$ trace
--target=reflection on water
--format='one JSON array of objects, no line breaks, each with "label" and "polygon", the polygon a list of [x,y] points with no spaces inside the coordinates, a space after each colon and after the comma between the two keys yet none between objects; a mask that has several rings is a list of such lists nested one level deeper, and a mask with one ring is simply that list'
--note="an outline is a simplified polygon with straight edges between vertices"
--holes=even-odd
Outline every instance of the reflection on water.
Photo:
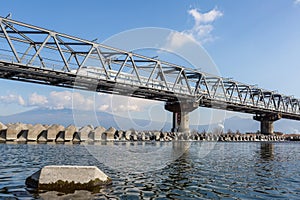
[{"label": "reflection on water", "polygon": [[163,168],[176,160],[189,150],[191,142],[183,141],[176,141],[174,142],[111,142],[101,143],[101,146],[97,143],[93,144],[86,144],[85,147],[92,156],[100,162],[112,170],[115,170],[119,172],[125,172],[143,173],[158,170]]},{"label": "reflection on water", "polygon": [[260,152],[261,158],[267,160],[273,160],[274,158],[274,144],[272,143],[261,143]]},{"label": "reflection on water", "polygon": [[[207,142],[183,143],[158,143],[103,143],[84,145],[41,144],[37,145],[29,144],[0,144],[0,149],[2,153],[0,157],[0,199],[7,198],[80,199],[105,199],[109,198],[122,199],[148,199],[155,198],[192,199],[216,199],[220,198],[249,199],[273,199],[277,198],[298,199],[300,192],[300,163],[299,159],[300,151],[300,143],[218,143],[214,144]],[[27,191],[24,184],[26,178],[41,167],[52,164],[96,165],[113,179],[113,185],[102,188],[98,193],[92,193],[85,191],[77,191],[72,194],[63,194],[56,192],[36,193]],[[114,169],[111,165],[102,162],[91,155],[90,145],[104,157],[109,157],[119,151],[119,160],[114,160],[120,166]],[[163,167],[156,170],[146,170],[142,173],[141,169],[147,169],[158,165],[154,163],[167,163]],[[144,163],[145,159],[138,163],[139,153],[150,160]],[[121,159],[120,157],[125,155],[129,158]],[[164,159],[169,162],[162,161],[157,159]],[[113,159],[107,159],[106,162],[112,161]],[[126,162],[131,159],[135,162]]]}]

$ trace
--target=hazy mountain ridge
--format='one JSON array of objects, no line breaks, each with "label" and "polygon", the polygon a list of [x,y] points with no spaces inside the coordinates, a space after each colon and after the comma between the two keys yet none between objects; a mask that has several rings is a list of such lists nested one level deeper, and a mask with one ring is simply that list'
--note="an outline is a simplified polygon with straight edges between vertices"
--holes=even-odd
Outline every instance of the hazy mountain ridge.
[{"label": "hazy mountain ridge", "polygon": [[[12,115],[6,116],[0,116],[0,121],[3,123],[14,123],[18,122],[34,124],[38,123],[45,124],[60,124],[67,126],[71,124],[75,124],[77,126],[83,126],[87,124],[91,124],[95,126],[101,125],[106,128],[113,127],[120,129],[128,129],[133,128],[139,130],[162,130],[169,131],[171,128],[171,119],[169,119],[165,122],[152,121],[139,119],[129,119],[122,117],[113,115],[109,113],[104,112],[84,111],[74,111],[70,109],[53,110],[49,109],[35,109],[28,111]],[[250,118],[241,118],[236,116],[231,118],[226,119],[224,125],[224,131],[230,130],[234,132],[238,130],[243,133],[248,132],[256,132],[260,127],[260,123]],[[282,119],[274,123],[274,130],[286,133],[299,133],[300,127],[300,123],[296,121],[290,120],[286,120]],[[208,128],[217,127],[216,123],[211,125],[199,125],[201,126],[192,125],[190,126],[191,130],[197,130],[199,131],[208,130]]]}]

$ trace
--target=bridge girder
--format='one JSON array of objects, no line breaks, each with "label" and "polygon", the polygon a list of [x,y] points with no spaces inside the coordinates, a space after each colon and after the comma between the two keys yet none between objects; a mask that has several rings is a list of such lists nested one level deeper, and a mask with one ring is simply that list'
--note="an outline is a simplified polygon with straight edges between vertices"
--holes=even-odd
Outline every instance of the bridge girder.
[{"label": "bridge girder", "polygon": [[266,90],[259,87],[238,82],[231,79],[208,74],[197,70],[137,54],[76,37],[6,18],[0,17],[0,77],[2,78],[73,88],[131,96],[169,102],[173,102],[182,99],[199,103],[199,106],[211,107],[254,114],[269,113],[279,113],[285,118],[300,120],[300,100],[291,96],[287,96],[274,91]]}]

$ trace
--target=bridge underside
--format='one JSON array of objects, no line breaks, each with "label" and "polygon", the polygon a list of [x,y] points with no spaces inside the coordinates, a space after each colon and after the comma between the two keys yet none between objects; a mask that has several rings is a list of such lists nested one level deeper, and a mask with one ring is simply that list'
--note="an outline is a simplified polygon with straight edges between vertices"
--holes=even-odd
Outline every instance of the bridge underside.
[{"label": "bridge underside", "polygon": [[70,88],[106,93],[147,99],[153,100],[164,101],[177,101],[177,99],[173,93],[164,91],[159,92],[155,90],[151,90],[148,88],[130,86],[123,84],[119,84],[114,81],[110,81],[93,78],[89,77],[89,78],[72,73],[51,70],[43,68],[37,68],[25,66],[21,64],[2,62],[1,60],[0,65],[0,78],[33,83],[48,85],[59,87]]},{"label": "bridge underside", "polygon": [[255,119],[261,122],[262,132],[269,133],[273,132],[273,117],[278,116],[289,119],[300,120],[300,99],[273,91],[260,88],[254,85],[245,84],[231,79],[208,74],[197,70],[190,66],[182,66],[131,52],[122,50],[94,42],[10,19],[0,17],[0,78],[62,87],[79,89],[161,101],[166,102],[166,109],[173,112],[173,129],[184,131],[188,130],[188,113],[192,111],[186,108],[192,108],[205,107],[247,113],[255,115]]},{"label": "bridge underside", "polygon": [[150,92],[149,88],[137,87],[129,87],[123,84],[119,84],[113,81],[102,80],[90,78],[82,77],[72,73],[58,71],[54,71],[43,68],[37,68],[25,66],[21,64],[11,63],[0,61],[0,78],[47,85],[84,90],[134,97],[168,102],[172,102],[166,104],[166,110],[173,112],[173,124],[172,131],[189,132],[189,112],[190,112],[199,107],[204,107],[247,113],[256,115],[253,119],[261,122],[261,133],[266,134],[273,134],[273,122],[281,118],[285,118],[295,120],[300,120],[300,115],[289,113],[280,113],[280,118],[274,120],[269,117],[260,117],[263,116],[278,116],[279,112],[273,112],[267,109],[250,106],[241,105],[224,101],[205,98],[201,99],[199,103],[192,103],[192,98],[184,96],[179,96],[181,100],[179,104],[178,99],[178,95],[174,95],[173,93],[164,91],[158,92],[154,90]]},{"label": "bridge underside", "polygon": [[297,114],[282,112],[276,111],[272,111],[268,109],[256,107],[254,106],[235,104],[236,103],[226,102],[218,100],[217,101],[212,99],[202,99],[200,102],[199,106],[204,107],[226,110],[230,111],[239,112],[256,115],[266,115],[264,114],[272,115],[276,115],[280,114],[282,119],[283,118],[294,120],[300,120],[300,116]]}]

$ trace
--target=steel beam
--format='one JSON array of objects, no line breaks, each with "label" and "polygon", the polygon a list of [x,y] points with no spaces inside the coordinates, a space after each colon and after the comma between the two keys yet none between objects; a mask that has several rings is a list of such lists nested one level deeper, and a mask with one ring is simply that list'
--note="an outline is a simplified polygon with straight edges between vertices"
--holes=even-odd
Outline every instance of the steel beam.
[{"label": "steel beam", "polygon": [[[90,84],[97,84],[97,92],[116,93],[123,95],[152,99],[169,102],[178,102],[178,98],[197,103],[197,105],[260,115],[265,113],[274,115],[279,114],[284,118],[300,120],[300,100],[296,98],[260,88],[258,86],[241,83],[230,78],[225,78],[209,74],[189,68],[142,55],[137,54],[76,37],[10,19],[0,17],[0,77],[9,79],[67,87],[76,87],[87,90],[94,88]],[[40,66],[32,65],[37,56],[40,61]],[[10,55],[13,55],[16,62],[12,62]],[[59,56],[51,56],[50,51]],[[125,72],[124,68],[135,73]],[[52,66],[58,64],[58,69]],[[48,41],[52,37],[54,41]],[[85,76],[80,72],[86,72]],[[14,45],[15,41],[19,45]]]}]

